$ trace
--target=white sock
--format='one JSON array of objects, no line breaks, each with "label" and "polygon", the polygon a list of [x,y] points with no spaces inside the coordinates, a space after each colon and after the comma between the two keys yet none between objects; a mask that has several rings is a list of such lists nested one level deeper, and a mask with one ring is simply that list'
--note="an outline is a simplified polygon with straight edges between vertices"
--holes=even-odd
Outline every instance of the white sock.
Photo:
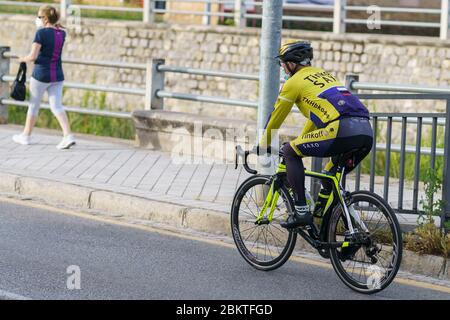
[{"label": "white sock", "polygon": [[308,205],[304,205],[300,206],[299,205],[295,205],[295,210],[298,215],[303,215],[309,212],[310,211],[310,207]]}]

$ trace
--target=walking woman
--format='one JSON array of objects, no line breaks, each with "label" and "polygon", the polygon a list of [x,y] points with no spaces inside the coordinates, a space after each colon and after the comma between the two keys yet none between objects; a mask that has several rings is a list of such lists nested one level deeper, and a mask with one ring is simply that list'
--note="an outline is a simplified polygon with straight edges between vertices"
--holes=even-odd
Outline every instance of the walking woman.
[{"label": "walking woman", "polygon": [[61,56],[65,40],[66,33],[58,22],[59,18],[59,14],[55,8],[49,5],[45,5],[39,8],[36,24],[37,30],[35,35],[30,54],[20,58],[20,62],[34,62],[34,68],[30,82],[30,100],[25,127],[22,133],[13,136],[13,141],[20,144],[26,145],[30,144],[30,138],[32,131],[37,119],[41,101],[46,90],[48,94],[48,98],[52,113],[55,115],[63,131],[64,136],[62,141],[55,147],[59,149],[67,149],[75,144],[75,139],[71,132],[69,121],[66,113],[62,105],[62,95],[64,78],[62,66]]}]

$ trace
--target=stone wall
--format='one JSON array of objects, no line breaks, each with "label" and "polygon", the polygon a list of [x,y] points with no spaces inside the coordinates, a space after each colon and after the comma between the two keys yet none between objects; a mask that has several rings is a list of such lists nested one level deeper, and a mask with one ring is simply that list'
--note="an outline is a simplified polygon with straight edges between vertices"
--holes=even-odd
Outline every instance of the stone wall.
[{"label": "stone wall", "polygon": [[[258,73],[260,30],[252,28],[242,29],[231,27],[216,27],[157,24],[149,26],[139,22],[130,22],[83,19],[81,34],[69,30],[63,57],[143,63],[152,58],[165,58],[168,65],[249,73]],[[419,84],[435,86],[450,86],[450,41],[443,41],[435,38],[400,36],[349,34],[335,35],[330,33],[283,30],[283,37],[311,40],[315,51],[314,64],[336,73],[342,80],[347,73],[358,73],[362,81],[389,83]],[[175,74],[166,75],[166,90],[250,100],[257,100],[258,82]],[[66,81],[104,84],[137,88],[145,88],[145,71],[94,67],[64,64]],[[34,16],[22,15],[0,15],[0,45],[9,45],[15,53],[28,53],[35,32]],[[172,100],[166,100],[167,109],[235,117],[236,112],[245,112],[247,118],[255,118],[255,110]],[[108,107],[117,110],[128,110],[143,109],[144,99],[140,97],[107,93],[106,100]],[[95,105],[95,96],[84,91],[67,89],[64,96],[64,103],[68,105]],[[393,109],[408,111],[420,110],[420,106],[411,102],[396,104],[384,102],[377,105],[371,103],[370,108],[378,110]],[[15,72],[18,64],[11,64],[11,73]],[[443,109],[443,104],[432,104],[436,109]]]}]

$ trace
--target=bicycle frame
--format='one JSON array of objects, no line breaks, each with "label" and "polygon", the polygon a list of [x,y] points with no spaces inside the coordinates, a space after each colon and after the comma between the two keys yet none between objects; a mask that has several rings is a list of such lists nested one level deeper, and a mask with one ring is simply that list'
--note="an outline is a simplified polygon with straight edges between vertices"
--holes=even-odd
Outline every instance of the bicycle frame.
[{"label": "bicycle frame", "polygon": [[[332,175],[306,170],[305,171],[305,176],[321,179],[327,179],[331,181],[333,187],[333,191],[330,195],[324,209],[324,217],[330,214],[329,211],[336,196],[344,211],[349,230],[351,235],[356,233],[351,220],[351,215],[344,200],[344,190],[341,184],[341,178],[344,173],[344,168],[338,167],[336,175]],[[276,182],[277,184],[277,177],[287,172],[285,164],[280,163],[277,168],[276,173],[273,177],[272,181],[263,205],[256,220],[257,225],[263,223],[265,215],[269,224],[272,221],[277,202],[280,195],[277,189]],[[319,244],[313,239],[308,237],[306,233],[301,230],[297,230],[309,243],[315,247],[318,247],[323,243]],[[348,246],[349,242],[342,242],[344,243],[333,244],[337,246]],[[359,217],[354,217],[355,220],[360,221]],[[266,212],[269,207],[269,212],[266,216]]]}]

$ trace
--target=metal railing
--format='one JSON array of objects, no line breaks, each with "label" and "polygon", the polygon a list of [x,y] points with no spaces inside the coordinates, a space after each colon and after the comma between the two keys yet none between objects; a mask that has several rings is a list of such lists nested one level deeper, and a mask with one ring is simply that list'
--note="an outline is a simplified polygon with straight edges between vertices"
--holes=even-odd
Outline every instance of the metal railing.
[{"label": "metal railing", "polygon": [[[450,141],[450,88],[436,88],[412,85],[391,85],[359,82],[357,76],[346,77],[346,86],[355,92],[359,98],[366,100],[383,100],[387,101],[398,100],[446,100],[446,113],[371,113],[371,120],[375,133],[374,147],[370,155],[369,172],[363,175],[361,165],[356,168],[354,176],[355,189],[359,189],[365,183],[365,187],[373,191],[376,186],[377,161],[379,153],[384,152],[384,183],[382,193],[384,198],[392,200],[392,191],[389,181],[393,179],[390,174],[392,162],[391,158],[393,153],[400,154],[396,212],[402,213],[417,213],[419,209],[419,184],[421,156],[429,156],[430,169],[436,169],[438,158],[443,171],[443,182],[442,199],[446,200],[445,215],[450,216],[450,163],[449,159]],[[132,94],[137,94],[145,97],[144,108],[148,110],[155,109],[164,109],[164,99],[175,99],[255,108],[259,105],[256,101],[229,99],[222,97],[216,97],[169,91],[165,87],[165,73],[180,73],[242,80],[259,81],[256,75],[181,67],[167,66],[163,59],[154,59],[146,64],[116,63],[101,61],[81,61],[77,59],[65,59],[65,63],[75,63],[93,66],[99,66],[117,68],[128,68],[146,71],[146,89],[134,89],[88,84],[73,83],[69,82],[67,87],[81,89]],[[14,79],[9,73],[9,60],[18,57],[10,53],[8,47],[0,47],[0,123],[3,110],[7,109],[7,105],[28,106],[27,102],[19,102],[8,98],[9,88],[8,83]],[[413,192],[412,199],[405,199],[406,159],[410,154],[414,155],[413,167],[414,165]],[[124,118],[131,118],[130,113],[90,109],[77,107],[67,107],[68,111],[94,115]],[[426,126],[430,127],[431,135],[428,147],[422,144]],[[408,144],[407,130],[413,126],[415,133],[415,144]],[[439,126],[444,128],[444,146],[438,146],[438,136]],[[314,159],[312,163],[312,170],[322,170],[322,159]],[[394,132],[393,126],[400,124],[398,143],[393,142]],[[356,90],[374,90],[396,93],[361,93]],[[385,137],[381,140],[381,124],[385,125]],[[363,181],[362,176],[368,177],[368,183]],[[317,184],[312,183],[312,187],[317,189]],[[441,221],[445,221],[444,215]]]},{"label": "metal railing", "polygon": [[[63,86],[66,88],[84,90],[89,90],[101,92],[117,93],[122,94],[142,96],[144,98],[147,90],[139,88],[127,88],[118,86],[91,84],[75,82],[65,81]],[[67,58],[62,60],[64,63],[71,64],[121,69],[141,70],[145,71],[147,68],[146,64],[120,62],[98,61],[89,61],[78,59]],[[10,52],[8,47],[0,47],[0,83],[6,84],[15,81],[15,76],[9,75],[10,61],[12,59],[17,59],[18,55]],[[131,114],[127,112],[112,111],[95,109],[78,107],[79,106],[65,106],[66,110],[71,112],[90,115],[103,116],[127,119],[131,119]],[[27,107],[29,102],[22,102],[9,99],[4,97],[4,95],[9,94],[8,88],[4,89],[5,94],[2,94],[0,101],[0,109],[8,105]],[[42,104],[42,108],[49,109],[49,104]]]},{"label": "metal railing", "polygon": [[[396,211],[400,213],[417,213],[419,209],[419,185],[421,156],[430,156],[430,170],[436,170],[437,158],[443,158],[443,188],[442,199],[450,199],[450,162],[448,158],[448,153],[450,149],[450,88],[441,88],[412,85],[400,85],[369,83],[359,82],[357,76],[351,75],[346,77],[346,86],[357,94],[359,98],[365,100],[383,100],[387,101],[396,100],[424,100],[446,100],[446,113],[370,113],[371,120],[375,135],[374,148],[370,156],[368,189],[374,192],[375,184],[377,154],[384,152],[384,183],[382,192],[384,199],[393,201],[389,196],[391,187],[389,183],[390,177],[392,152],[400,155],[399,163],[398,192]],[[228,99],[224,97],[215,97],[186,93],[168,91],[165,87],[165,73],[184,73],[214,77],[219,77],[258,81],[258,75],[240,74],[170,66],[165,65],[164,59],[156,59],[152,61],[153,79],[150,104],[151,109],[164,109],[164,99],[176,99],[257,108],[259,103],[255,101]],[[414,161],[413,196],[408,200],[409,205],[405,204],[404,186],[406,178],[405,174],[407,154],[414,154]],[[437,146],[437,135],[439,126],[444,128],[445,142],[443,148]],[[407,131],[410,126],[414,126],[416,134],[414,145],[408,145],[407,136]],[[393,143],[393,124],[401,124],[399,144]],[[361,166],[358,166],[355,171],[354,181],[356,190],[361,188]],[[430,127],[431,135],[429,146],[422,146],[425,125]],[[386,135],[383,142],[379,141],[381,122],[386,126]],[[312,162],[313,170],[322,170],[322,159],[317,159]],[[366,90],[383,91],[389,93],[358,93],[357,90]],[[450,216],[450,203],[446,203],[446,213]],[[317,188],[313,181],[312,188]]]},{"label": "metal railing", "polygon": [[[389,26],[430,28],[439,29],[440,39],[446,39],[450,37],[449,17],[450,13],[449,0],[440,0],[440,8],[390,7],[377,6],[376,1],[372,1],[369,6],[348,5],[347,0],[335,0],[333,5],[295,4],[286,3],[284,7],[285,11],[296,13],[283,16],[283,21],[302,22],[312,22],[330,25],[334,33],[345,33],[348,25],[367,25],[368,29],[373,29],[377,27]],[[142,21],[146,23],[153,23],[157,21],[156,15],[171,14],[191,16],[201,16],[203,24],[208,25],[212,24],[211,17],[228,18],[232,19],[235,26],[246,27],[248,20],[262,20],[261,6],[263,1],[251,0],[143,0],[143,7],[80,5],[75,4],[70,0],[61,0],[60,3],[48,2],[60,6],[61,15],[64,19],[83,10],[94,10],[142,13]],[[8,1],[0,1],[0,5],[37,7],[43,4],[38,2]],[[383,13],[404,14],[412,15],[407,21],[395,19],[388,20],[380,18]],[[171,8],[167,8],[166,4],[173,6],[177,4],[191,4],[204,5],[201,9],[180,10]],[[421,21],[417,18],[419,14],[433,16],[432,21]],[[368,15],[361,18],[350,18],[349,15],[356,13]]]}]

